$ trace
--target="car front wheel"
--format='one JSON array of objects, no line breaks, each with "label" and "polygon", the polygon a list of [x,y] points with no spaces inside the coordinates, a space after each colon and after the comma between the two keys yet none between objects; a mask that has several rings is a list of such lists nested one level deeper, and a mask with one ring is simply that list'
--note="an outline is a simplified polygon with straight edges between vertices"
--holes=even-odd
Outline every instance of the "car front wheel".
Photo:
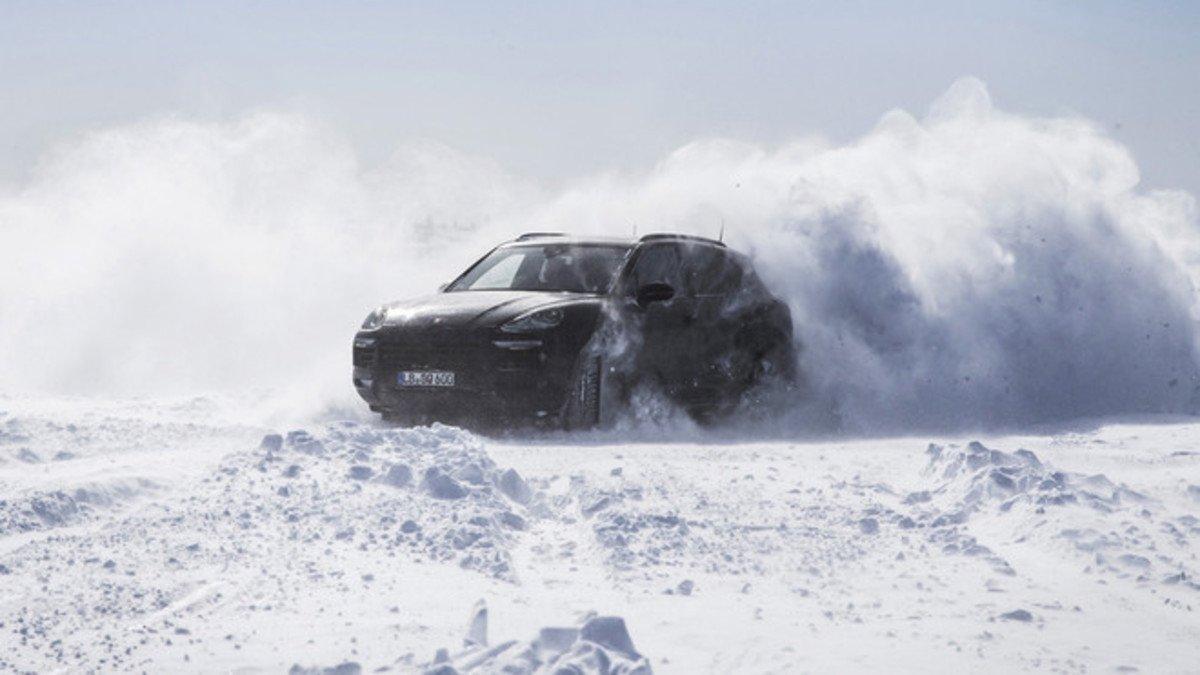
[{"label": "car front wheel", "polygon": [[588,429],[596,427],[600,421],[600,411],[602,376],[601,360],[599,356],[583,354],[580,358],[570,383],[561,417],[563,428],[569,430]]}]

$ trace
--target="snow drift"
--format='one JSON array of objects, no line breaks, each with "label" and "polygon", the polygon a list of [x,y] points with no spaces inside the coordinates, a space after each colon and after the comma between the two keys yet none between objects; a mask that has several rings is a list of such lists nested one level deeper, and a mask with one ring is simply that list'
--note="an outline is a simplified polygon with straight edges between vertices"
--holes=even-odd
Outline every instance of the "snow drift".
[{"label": "snow drift", "polygon": [[494,441],[444,426],[400,430],[344,421],[287,430],[244,427],[236,405],[142,401],[0,399],[0,646],[0,671],[112,670],[208,672],[247,669],[300,673],[415,672],[843,672],[849,670],[1014,670],[1035,665],[1062,670],[1178,671],[1200,659],[1197,452],[1200,424],[1119,424],[1082,432],[966,439],[778,440],[733,443]]},{"label": "snow drift", "polygon": [[[0,670],[41,657],[67,668],[94,661],[120,668],[134,668],[130,650],[119,649],[92,630],[103,621],[117,620],[124,628],[171,636],[182,647],[199,643],[200,628],[181,624],[219,610],[230,600],[252,612],[270,612],[296,600],[315,603],[296,614],[315,618],[340,606],[363,607],[366,602],[397,602],[419,584],[404,563],[462,571],[503,584],[517,582],[510,550],[533,516],[522,503],[531,500],[531,489],[515,470],[496,467],[477,437],[458,429],[440,426],[407,430],[383,430],[350,422],[265,436],[257,448],[209,455],[207,464],[189,478],[178,455],[171,485],[147,485],[140,490],[171,499],[141,500],[138,508],[123,508],[146,494],[96,487],[88,472],[65,473],[72,463],[85,465],[96,453],[108,464],[122,466],[136,450],[99,448],[92,441],[109,419],[72,426],[65,441],[83,449],[84,457],[59,460],[61,475],[0,470],[0,483],[9,486],[0,503],[0,579],[14,589],[37,577],[48,580],[27,598],[0,607],[6,652],[0,656]],[[166,425],[124,420],[127,437],[143,436],[170,445],[173,429]],[[232,622],[219,621],[213,629],[245,640]],[[43,426],[31,417],[10,417],[27,430]],[[147,483],[129,474],[116,487]],[[10,457],[11,444],[0,437],[0,457]],[[61,544],[71,551],[63,556],[47,552]],[[132,463],[133,471],[150,471],[151,465]]]},{"label": "snow drift", "polygon": [[840,147],[812,137],[771,148],[726,139],[696,140],[647,169],[599,174],[553,188],[511,175],[492,162],[428,142],[404,146],[382,166],[363,166],[341,136],[302,116],[262,112],[223,122],[166,118],[90,133],[55,148],[25,182],[0,188],[0,333],[0,390],[131,394],[271,387],[309,405],[354,404],[346,374],[349,335],[369,309],[383,301],[431,291],[496,241],[521,231],[551,229],[610,234],[672,230],[714,235],[724,222],[730,243],[754,254],[765,275],[791,304],[811,394],[806,405],[851,430],[997,426],[1116,413],[1196,411],[1198,398],[1195,285],[1199,247],[1194,198],[1181,192],[1143,190],[1131,153],[1085,118],[1032,118],[996,110],[980,81],[958,81],[923,117],[891,110],[864,136]]}]

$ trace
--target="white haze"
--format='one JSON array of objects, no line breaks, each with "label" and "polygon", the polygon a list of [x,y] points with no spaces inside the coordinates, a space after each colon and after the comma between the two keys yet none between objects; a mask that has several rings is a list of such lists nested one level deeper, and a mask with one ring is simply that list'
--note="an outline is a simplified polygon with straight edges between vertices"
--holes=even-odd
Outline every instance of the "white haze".
[{"label": "white haze", "polygon": [[920,116],[893,110],[860,139],[840,147],[812,137],[772,148],[725,139],[697,140],[646,169],[591,176],[553,188],[511,174],[493,162],[428,142],[401,147],[381,166],[364,166],[338,132],[303,116],[259,111],[231,121],[161,118],[87,134],[52,151],[27,180],[0,190],[0,391],[132,396],[273,390],[307,406],[357,409],[349,382],[349,339],[366,312],[383,301],[430,292],[497,241],[527,229],[616,234],[674,230],[714,235],[724,222],[728,242],[754,255],[764,275],[791,304],[810,393],[805,409],[833,410],[846,430],[873,431],[1000,426],[1122,413],[1190,413],[1200,407],[1195,290],[1200,254],[1194,198],[1184,192],[1139,190],[1137,167],[1128,150],[1083,118],[1026,118],[993,108],[982,82],[964,78]]}]

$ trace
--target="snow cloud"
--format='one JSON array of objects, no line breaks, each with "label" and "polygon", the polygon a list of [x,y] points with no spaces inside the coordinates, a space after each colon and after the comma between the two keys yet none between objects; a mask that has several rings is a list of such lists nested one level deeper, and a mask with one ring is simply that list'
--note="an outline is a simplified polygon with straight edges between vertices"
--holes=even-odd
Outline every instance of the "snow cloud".
[{"label": "snow cloud", "polygon": [[384,164],[365,167],[338,133],[302,116],[259,111],[225,123],[165,118],[87,134],[49,153],[28,180],[0,188],[0,393],[41,391],[128,395],[264,388],[305,392],[313,401],[353,403],[348,372],[350,336],[368,310],[384,301],[431,291],[500,239],[521,231],[549,229],[612,234],[672,230],[714,235],[724,222],[729,243],[754,255],[764,276],[791,304],[810,396],[803,404],[856,432],[996,426],[1109,414],[1195,411],[1200,405],[1195,290],[1200,261],[1195,199],[1187,193],[1138,189],[1139,171],[1129,151],[1085,118],[1029,118],[995,109],[982,82],[964,78],[920,116],[891,110],[864,136],[841,146],[813,137],[770,147],[724,139],[697,140],[648,168],[595,175],[552,186],[515,176],[490,161],[427,142],[400,147]]}]

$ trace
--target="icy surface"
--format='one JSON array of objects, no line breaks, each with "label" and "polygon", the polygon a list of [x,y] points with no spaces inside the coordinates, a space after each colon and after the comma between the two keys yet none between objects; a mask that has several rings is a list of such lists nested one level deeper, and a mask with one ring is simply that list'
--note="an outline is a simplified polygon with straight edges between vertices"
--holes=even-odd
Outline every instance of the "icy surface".
[{"label": "icy surface", "polygon": [[354,421],[269,429],[241,422],[235,410],[215,402],[0,400],[0,670],[210,671],[246,668],[277,672],[557,672],[844,672],[850,670],[1016,670],[1186,672],[1200,661],[1200,512],[1200,424],[1162,419],[1089,425],[1026,436],[811,442],[653,443],[585,436],[493,441],[447,426],[401,429]]}]

